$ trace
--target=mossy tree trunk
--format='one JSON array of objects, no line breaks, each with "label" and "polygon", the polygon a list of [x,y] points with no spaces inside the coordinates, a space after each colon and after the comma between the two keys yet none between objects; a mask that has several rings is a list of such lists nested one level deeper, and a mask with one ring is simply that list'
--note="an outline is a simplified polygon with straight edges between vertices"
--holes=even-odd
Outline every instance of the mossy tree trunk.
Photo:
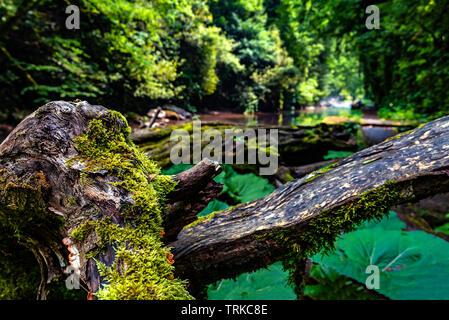
[{"label": "mossy tree trunk", "polygon": [[[0,241],[13,243],[22,247],[37,259],[41,271],[42,281],[36,292],[39,299],[46,299],[46,284],[55,279],[66,279],[72,272],[80,277],[82,286],[94,293],[98,292],[102,283],[118,281],[123,289],[128,286],[130,292],[118,293],[111,290],[102,292],[109,298],[146,298],[165,299],[189,298],[184,282],[174,277],[173,258],[168,249],[164,248],[164,243],[175,237],[182,227],[196,219],[196,215],[221,191],[221,186],[211,181],[221,170],[219,165],[206,159],[187,172],[172,177],[160,175],[158,168],[139,151],[129,139],[130,132],[125,119],[119,114],[100,106],[94,106],[80,101],[74,103],[54,102],[46,104],[21,122],[0,146],[0,230],[4,231]],[[142,265],[142,272],[160,274],[161,279],[149,279],[135,272],[138,257],[149,255],[152,260]],[[132,291],[138,281],[148,283],[147,294]],[[2,253],[2,258],[14,255],[14,251]],[[158,270],[148,270],[152,265],[158,266]]]},{"label": "mossy tree trunk", "polygon": [[[23,121],[0,146],[0,228],[9,232],[7,240],[27,248],[37,259],[41,267],[42,280],[39,290],[39,298],[45,298],[45,284],[52,279],[64,276],[65,267],[70,265],[89,289],[103,298],[125,298],[185,299],[191,297],[185,290],[186,283],[177,276],[197,284],[209,283],[220,278],[229,277],[281,260],[285,262],[300,261],[303,254],[330,247],[340,231],[348,231],[363,220],[381,217],[391,206],[435,194],[449,191],[449,117],[442,118],[410,132],[357,153],[325,169],[314,172],[300,179],[289,182],[265,198],[240,205],[195,221],[195,216],[221,189],[211,180],[220,170],[218,165],[206,160],[187,172],[171,178],[161,176],[154,164],[143,156],[129,139],[129,129],[123,117],[101,106],[92,106],[85,102],[52,102],[42,107]],[[154,284],[149,276],[157,276]],[[173,180],[178,182],[173,192]]]}]

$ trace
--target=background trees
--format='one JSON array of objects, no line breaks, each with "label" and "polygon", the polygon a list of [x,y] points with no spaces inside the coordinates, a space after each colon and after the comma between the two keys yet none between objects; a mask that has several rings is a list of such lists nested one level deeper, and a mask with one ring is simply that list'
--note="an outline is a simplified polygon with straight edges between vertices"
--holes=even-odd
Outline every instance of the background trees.
[{"label": "background trees", "polygon": [[81,30],[65,29],[66,7],[72,2],[64,0],[0,0],[0,93],[3,98],[0,120],[17,120],[38,104],[57,99],[86,99],[96,103],[114,106],[121,111],[144,113],[151,107],[164,103],[172,103],[191,110],[226,109],[242,112],[287,110],[317,103],[321,98],[336,94],[348,99],[371,98],[385,116],[434,117],[446,113],[448,98],[449,50],[447,38],[448,21],[447,0],[435,1],[414,0],[378,1],[381,17],[380,30],[368,30],[365,26],[367,1],[290,0],[83,0],[78,2],[81,13]]}]

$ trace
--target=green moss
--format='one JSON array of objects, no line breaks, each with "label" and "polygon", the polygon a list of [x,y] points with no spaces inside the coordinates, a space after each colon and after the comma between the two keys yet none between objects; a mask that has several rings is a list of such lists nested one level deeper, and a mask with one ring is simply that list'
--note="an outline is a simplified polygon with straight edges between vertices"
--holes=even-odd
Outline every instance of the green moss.
[{"label": "green moss", "polygon": [[367,160],[362,163],[364,165],[371,163],[378,160],[382,158],[383,157],[380,156]]},{"label": "green moss", "polygon": [[320,135],[316,133],[321,131],[320,130],[318,130],[322,128],[318,128],[314,130],[310,129],[306,130],[307,136],[303,138],[303,143],[310,144],[318,144],[320,141]]},{"label": "green moss", "polygon": [[387,142],[398,139],[411,132],[413,130],[408,130],[410,131],[406,131],[395,135],[384,140],[384,142]]},{"label": "green moss", "polygon": [[411,133],[413,131],[421,128],[428,123],[423,123],[417,126],[417,127],[413,129],[407,130],[396,135],[388,138],[387,139],[386,138],[384,142],[386,142],[394,140],[401,138],[406,135]]},{"label": "green moss", "polygon": [[[82,162],[85,167],[83,171],[84,179],[88,179],[90,174],[100,171],[107,171],[108,175],[117,177],[119,181],[112,184],[130,192],[134,200],[133,204],[123,209],[121,213],[125,220],[125,228],[114,224],[107,218],[101,221],[87,222],[72,231],[72,238],[76,241],[82,241],[91,233],[95,231],[99,239],[99,250],[103,250],[109,244],[114,246],[116,253],[115,263],[109,267],[97,262],[100,273],[107,282],[96,294],[100,299],[193,299],[185,288],[186,282],[175,278],[172,256],[169,249],[165,248],[162,241],[162,223],[161,212],[164,206],[166,195],[174,189],[176,184],[169,176],[160,176],[160,170],[156,164],[139,151],[130,139],[130,129],[125,119],[121,114],[112,111],[105,116],[91,121],[86,133],[74,140],[79,154],[68,163]],[[88,256],[99,254],[96,250]]]},{"label": "green moss", "polygon": [[72,197],[69,196],[67,199],[68,204],[72,206],[76,206],[77,204],[76,199]]},{"label": "green moss", "polygon": [[166,299],[189,299],[193,298],[184,290],[185,282],[178,279],[174,278],[173,256],[168,249],[164,247],[159,234],[150,233],[143,225],[136,228],[123,228],[104,221],[99,223],[96,230],[102,241],[112,242],[117,245],[116,252],[116,258],[112,266],[108,267],[101,263],[97,262],[100,273],[109,284],[102,288],[96,295],[101,299],[140,299],[144,300],[151,299],[161,300]]},{"label": "green moss", "polygon": [[[41,276],[39,265],[35,258],[38,253],[36,247],[37,239],[53,234],[57,236],[63,225],[62,219],[47,209],[48,205],[47,200],[50,187],[42,172],[37,172],[28,176],[18,177],[12,172],[2,169],[0,173],[0,299],[35,299],[37,294]],[[47,247],[56,251],[58,244],[46,243],[49,247],[54,244],[55,248]]]},{"label": "green moss", "polygon": [[186,229],[186,230],[191,228],[202,222],[210,220],[218,213],[223,211],[225,210],[220,210],[222,211],[217,211],[213,212],[208,215],[200,217],[188,225],[183,228]]},{"label": "green moss", "polygon": [[73,230],[71,234],[71,238],[77,242],[81,242],[85,240],[89,234],[90,234],[94,231],[96,227],[96,223],[92,221],[86,221],[79,227]]},{"label": "green moss", "polygon": [[286,172],[285,174],[286,182],[293,181],[294,179],[290,172]]},{"label": "green moss", "polygon": [[400,189],[395,182],[388,182],[380,187],[366,192],[360,195],[358,199],[337,209],[333,209],[322,212],[311,220],[300,231],[279,229],[256,236],[257,239],[271,239],[276,241],[282,249],[283,262],[285,269],[290,272],[291,282],[294,282],[295,275],[297,264],[306,257],[320,252],[334,249],[334,243],[340,234],[352,231],[362,222],[366,220],[380,220],[385,213],[393,206],[400,202],[403,196]]},{"label": "green moss", "polygon": [[334,169],[337,164],[338,163],[333,163],[335,164],[328,165],[310,173],[308,176],[308,179],[306,179],[306,183],[311,181],[317,178],[323,174],[330,171]]}]

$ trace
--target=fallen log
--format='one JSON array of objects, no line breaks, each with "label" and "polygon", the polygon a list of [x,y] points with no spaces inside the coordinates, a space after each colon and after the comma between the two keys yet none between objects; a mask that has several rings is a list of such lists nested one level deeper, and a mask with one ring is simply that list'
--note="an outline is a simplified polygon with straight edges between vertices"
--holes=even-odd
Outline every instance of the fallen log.
[{"label": "fallen log", "polygon": [[191,223],[196,220],[196,215],[204,209],[210,201],[218,197],[223,187],[221,184],[215,183],[212,179],[221,172],[221,168],[217,163],[213,162],[206,158],[192,168],[181,173],[175,176],[173,180],[177,182],[177,189],[168,195],[169,196],[167,208],[163,214],[163,223],[166,241],[174,240],[183,227]]},{"label": "fallen log", "polygon": [[[295,255],[313,252],[330,246],[341,231],[349,231],[360,221],[379,217],[391,206],[407,201],[414,201],[430,195],[449,191],[449,117],[441,118],[413,131],[359,152],[330,167],[312,173],[301,179],[289,182],[267,197],[212,214],[185,226],[193,216],[187,212],[201,200],[206,203],[217,194],[217,187],[209,182],[220,171],[216,163],[206,161],[190,171],[171,178],[161,175],[155,166],[139,153],[129,138],[129,128],[122,116],[105,108],[79,101],[74,103],[54,102],[46,104],[21,122],[0,146],[0,228],[11,233],[7,238],[28,249],[37,259],[41,268],[42,279],[38,294],[41,299],[46,297],[46,283],[63,275],[69,265],[90,291],[105,299],[186,299],[191,297],[185,290],[186,283],[177,277],[187,278],[193,283],[209,283],[220,278],[229,277],[264,266],[277,260],[293,259]],[[172,242],[165,246],[162,225],[166,232],[174,230],[166,240]],[[185,220],[182,211],[186,202],[193,206],[183,212],[190,219]],[[172,180],[177,180],[178,191]],[[119,285],[122,290],[113,290]],[[171,254],[167,247],[173,247]]]},{"label": "fallen log", "polygon": [[[358,125],[354,123],[338,124],[323,124],[315,126],[293,128],[280,128],[278,132],[278,143],[279,162],[287,166],[297,166],[309,164],[321,161],[328,150],[355,151],[360,147],[357,144],[357,135]],[[192,134],[193,130],[192,123],[184,124],[170,127],[141,129],[132,133],[131,138],[139,147],[141,151],[145,153],[159,164],[163,168],[171,166],[170,155],[170,150],[179,142],[170,138],[172,132],[177,129],[183,129]],[[236,128],[228,124],[213,122],[201,122],[201,128],[202,132],[209,129],[215,129],[222,133],[223,137],[226,129]],[[269,126],[250,126],[241,128],[242,130],[249,129],[272,129],[277,127]],[[210,142],[203,141],[202,148]]]},{"label": "fallen log", "polygon": [[275,177],[279,182],[280,186],[284,183],[292,180],[301,178],[308,174],[321,168],[332,164],[337,162],[341,160],[341,159],[332,159],[306,165],[302,166],[292,167],[287,167],[281,166],[276,173]]},{"label": "fallen log", "polygon": [[234,276],[240,272],[253,270],[289,256],[295,249],[301,252],[311,253],[324,248],[329,248],[340,233],[350,231],[363,220],[379,218],[393,206],[405,202],[414,202],[432,195],[447,192],[449,188],[449,117],[445,117],[429,123],[408,133],[400,134],[382,143],[359,152],[334,165],[314,172],[300,179],[289,182],[266,197],[220,212],[212,214],[190,226],[186,226],[179,234],[177,240],[170,244],[177,259],[177,269],[186,277],[193,279],[199,275],[209,283],[221,278]]}]

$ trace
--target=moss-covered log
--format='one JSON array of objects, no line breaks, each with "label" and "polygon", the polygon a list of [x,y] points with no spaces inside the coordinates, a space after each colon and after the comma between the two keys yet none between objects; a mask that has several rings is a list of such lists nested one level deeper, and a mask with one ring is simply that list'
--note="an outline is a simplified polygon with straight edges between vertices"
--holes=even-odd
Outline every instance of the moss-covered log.
[{"label": "moss-covered log", "polygon": [[[0,238],[21,248],[37,259],[42,280],[36,291],[40,299],[47,296],[46,283],[52,279],[65,278],[64,271],[69,266],[82,279],[82,284],[97,297],[107,299],[192,299],[186,288],[187,282],[178,278],[207,282],[257,268],[278,260],[298,261],[299,255],[330,247],[339,232],[350,230],[362,220],[379,217],[391,206],[449,190],[449,118],[442,118],[410,132],[355,154],[332,166],[314,172],[300,179],[289,182],[267,197],[207,216],[186,226],[220,189],[210,181],[219,171],[217,164],[206,161],[190,171],[175,177],[162,176],[156,165],[139,151],[130,138],[130,131],[125,119],[119,114],[105,108],[79,101],[74,103],[52,102],[42,107],[23,121],[0,146]],[[14,253],[6,252],[8,245],[1,244],[1,260]]]},{"label": "moss-covered log", "polygon": [[382,143],[359,152],[331,166],[314,172],[300,179],[289,182],[264,198],[240,205],[204,218],[200,221],[184,228],[180,233],[176,241],[170,244],[177,259],[176,268],[192,280],[199,276],[203,280],[210,282],[226,276],[233,276],[240,272],[252,270],[281,259],[288,263],[289,259],[295,259],[296,254],[310,253],[331,247],[336,237],[342,232],[350,231],[362,220],[380,218],[391,206],[410,201],[417,201],[424,197],[449,191],[449,117],[445,117],[429,123],[408,133],[401,134]]},{"label": "moss-covered log", "polygon": [[[220,171],[220,167],[215,163],[204,161],[188,172],[174,177],[161,175],[157,166],[137,149],[129,138],[130,130],[125,119],[120,114],[100,106],[92,106],[85,102],[54,102],[46,104],[21,122],[0,146],[0,229],[7,234],[1,236],[2,248],[19,246],[37,259],[42,279],[35,293],[41,300],[47,297],[47,283],[54,279],[65,279],[73,273],[81,278],[81,286],[103,299],[187,299],[191,297],[186,288],[187,282],[177,279],[174,273],[173,256],[164,243],[165,232],[174,237],[180,229],[195,218],[192,214],[201,210],[221,189],[210,182]],[[14,256],[14,252],[3,252],[0,257],[4,261]]]}]

